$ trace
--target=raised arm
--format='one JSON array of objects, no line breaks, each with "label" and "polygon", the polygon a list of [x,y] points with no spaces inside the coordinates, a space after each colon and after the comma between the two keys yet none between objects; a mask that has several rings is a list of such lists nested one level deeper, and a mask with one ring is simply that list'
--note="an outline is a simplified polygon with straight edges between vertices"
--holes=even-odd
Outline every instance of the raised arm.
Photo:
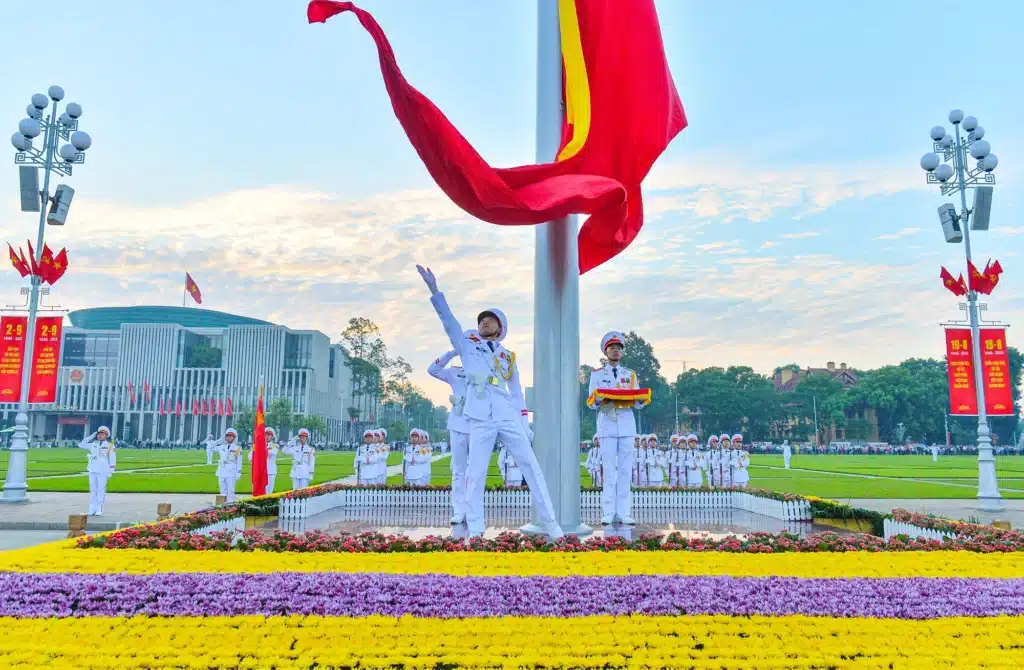
[{"label": "raised arm", "polygon": [[427,370],[428,374],[437,379],[451,385],[457,372],[446,367],[458,354],[456,350],[450,350],[432,363]]},{"label": "raised arm", "polygon": [[98,434],[94,432],[83,439],[79,444],[79,448],[86,449],[86,450],[91,449],[91,444],[96,436]]},{"label": "raised arm", "polygon": [[464,338],[464,331],[452,312],[443,293],[438,290],[436,279],[430,269],[417,265],[417,270],[431,293],[431,303],[439,317],[446,333],[455,351],[461,354]]}]

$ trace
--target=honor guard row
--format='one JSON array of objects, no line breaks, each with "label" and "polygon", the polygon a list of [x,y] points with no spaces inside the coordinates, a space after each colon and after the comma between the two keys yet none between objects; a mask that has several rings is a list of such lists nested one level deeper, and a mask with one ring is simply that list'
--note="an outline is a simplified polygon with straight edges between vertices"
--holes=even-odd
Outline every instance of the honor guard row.
[{"label": "honor guard row", "polygon": [[386,483],[387,475],[387,462],[390,451],[390,447],[387,442],[387,431],[382,428],[364,430],[362,444],[356,449],[355,464],[357,483],[363,486],[381,486]]},{"label": "honor guard row", "polygon": [[660,487],[667,486],[671,488],[745,488],[749,482],[750,455],[744,448],[742,434],[710,436],[706,449],[699,449],[697,436],[693,434],[685,435],[673,434],[667,449],[663,448],[655,435],[637,436],[634,457],[635,464],[632,480],[634,487]]},{"label": "honor guard row", "polygon": [[[315,474],[315,449],[310,441],[310,430],[303,428],[282,448],[278,443],[274,428],[266,427],[265,432],[267,452],[267,485],[266,490],[268,494],[275,492],[277,472],[277,460],[280,453],[286,453],[293,459],[290,474],[292,489],[301,489],[309,486]],[[220,494],[229,502],[234,502],[236,485],[242,474],[242,447],[238,440],[237,430],[229,427],[221,439],[215,440],[208,438],[205,446],[208,452],[218,456],[216,475],[218,480]],[[250,449],[247,456],[251,464],[254,452]]]},{"label": "honor guard row", "polygon": [[433,458],[433,449],[428,432],[414,427],[410,432],[408,441],[403,457],[403,481],[406,485],[415,486],[429,486],[431,481],[431,465]]}]

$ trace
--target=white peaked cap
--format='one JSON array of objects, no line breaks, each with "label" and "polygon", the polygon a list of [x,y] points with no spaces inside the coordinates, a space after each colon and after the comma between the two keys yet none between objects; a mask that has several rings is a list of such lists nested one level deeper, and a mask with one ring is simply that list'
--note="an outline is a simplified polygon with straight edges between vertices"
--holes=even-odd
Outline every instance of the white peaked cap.
[{"label": "white peaked cap", "polygon": [[379,428],[379,433],[385,438],[387,438],[387,432],[385,429],[381,428],[380,430]]},{"label": "white peaked cap", "polygon": [[229,434],[234,435],[237,439],[237,431],[233,428],[228,428],[225,432],[225,436]]},{"label": "white peaked cap", "polygon": [[497,308],[490,308],[481,312],[477,317],[477,324],[485,315],[494,315],[500,323],[501,331],[497,339],[498,343],[504,340],[507,334],[508,328],[507,318],[504,312]]},{"label": "white peaked cap", "polygon": [[310,432],[309,430],[305,428],[301,428],[298,432],[297,434],[300,435],[305,435],[308,437],[310,436]]},{"label": "white peaked cap", "polygon": [[97,429],[96,434],[100,432],[105,432],[109,435],[111,434],[110,429],[106,426],[101,426]]},{"label": "white peaked cap", "polygon": [[686,437],[687,442],[688,441],[698,441],[698,439],[696,435],[692,433]]},{"label": "white peaked cap", "polygon": [[266,427],[264,432],[266,433],[268,432],[272,434],[272,436],[276,437],[276,432],[273,428],[268,426],[269,427]]},{"label": "white peaked cap", "polygon": [[673,433],[670,438],[670,442],[676,442],[680,441],[681,437],[679,434]]},{"label": "white peaked cap", "polygon": [[363,437],[371,437],[374,435],[374,431],[367,429],[368,430],[364,430]]},{"label": "white peaked cap", "polygon": [[624,347],[625,337],[620,331],[610,331],[604,335],[601,341],[601,352],[604,353],[609,344],[616,342]]},{"label": "white peaked cap", "polygon": [[742,434],[737,433],[732,436],[732,440],[737,440],[738,438],[741,442],[743,439],[743,438]]},{"label": "white peaked cap", "polygon": [[719,441],[721,442],[722,440],[731,442],[731,435],[722,433],[724,434],[720,435]]}]

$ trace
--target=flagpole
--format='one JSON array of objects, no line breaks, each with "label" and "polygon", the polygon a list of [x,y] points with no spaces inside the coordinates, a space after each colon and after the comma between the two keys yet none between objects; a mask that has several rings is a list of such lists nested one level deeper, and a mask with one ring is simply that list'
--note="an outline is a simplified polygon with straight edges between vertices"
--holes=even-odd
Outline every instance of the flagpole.
[{"label": "flagpole", "polygon": [[[579,356],[579,281],[576,216],[568,216],[535,227],[535,290],[533,403],[534,417],[534,448],[549,488],[557,519],[566,534],[589,535],[593,529],[581,524],[581,493],[580,488],[578,386]],[[561,142],[563,112],[562,103],[562,60],[559,29],[558,0],[538,0],[537,107],[536,146],[538,163],[554,161]],[[532,522],[522,530],[527,533],[540,533],[535,509]]]}]

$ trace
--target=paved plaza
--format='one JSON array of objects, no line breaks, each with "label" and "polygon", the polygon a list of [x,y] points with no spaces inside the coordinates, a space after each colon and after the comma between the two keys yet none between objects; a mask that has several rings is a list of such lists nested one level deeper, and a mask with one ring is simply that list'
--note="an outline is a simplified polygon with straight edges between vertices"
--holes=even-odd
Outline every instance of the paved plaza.
[{"label": "paved plaza", "polygon": [[[89,517],[87,530],[96,531],[112,530],[132,524],[155,521],[157,517],[157,504],[170,502],[172,515],[213,506],[216,496],[209,494],[170,494],[108,493],[104,506],[104,515],[100,517]],[[15,530],[24,531],[67,530],[68,516],[88,512],[89,493],[29,492],[30,502],[26,504],[16,504],[0,505],[0,531]]]}]

